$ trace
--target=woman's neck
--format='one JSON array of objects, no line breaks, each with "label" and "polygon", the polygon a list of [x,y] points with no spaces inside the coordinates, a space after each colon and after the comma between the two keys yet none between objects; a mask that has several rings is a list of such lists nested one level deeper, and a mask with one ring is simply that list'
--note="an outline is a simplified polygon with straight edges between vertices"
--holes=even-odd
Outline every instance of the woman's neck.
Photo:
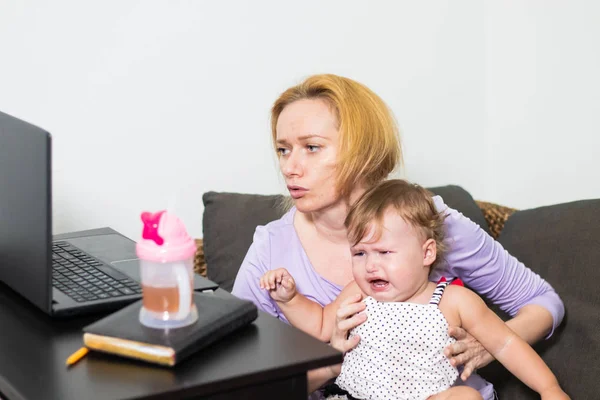
[{"label": "woman's neck", "polygon": [[330,242],[336,244],[347,244],[347,230],[344,224],[348,211],[348,207],[344,202],[340,202],[340,204],[321,211],[314,212],[305,215],[307,219],[315,229],[317,236]]},{"label": "woman's neck", "polygon": [[304,214],[304,218],[313,226],[318,237],[330,241],[331,243],[348,245],[347,230],[344,223],[349,211],[350,206],[355,201],[366,191],[358,188],[351,193],[350,198],[341,198],[334,204],[322,210],[316,211],[310,213]]}]

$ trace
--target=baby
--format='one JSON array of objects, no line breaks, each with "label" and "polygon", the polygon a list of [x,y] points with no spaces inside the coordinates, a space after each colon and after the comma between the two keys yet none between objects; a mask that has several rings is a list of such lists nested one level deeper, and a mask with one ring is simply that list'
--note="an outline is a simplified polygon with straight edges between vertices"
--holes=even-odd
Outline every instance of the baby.
[{"label": "baby", "polygon": [[366,304],[367,320],[349,334],[361,336],[358,345],[346,354],[336,384],[329,392],[346,399],[481,399],[479,392],[464,386],[455,386],[459,372],[443,354],[444,348],[455,340],[448,335],[448,325],[459,326],[466,330],[512,373],[544,399],[568,399],[550,370],[536,352],[510,329],[474,292],[445,280],[435,283],[429,281],[430,270],[443,253],[444,216],[437,212],[429,192],[421,187],[402,180],[388,180],[369,190],[352,207],[345,222],[351,247],[354,281],[346,286],[335,301],[324,307],[297,293],[294,278],[283,268],[267,272],[260,280],[260,288],[267,289],[291,324],[324,341],[330,341],[336,319],[335,313],[341,302],[360,293]]}]

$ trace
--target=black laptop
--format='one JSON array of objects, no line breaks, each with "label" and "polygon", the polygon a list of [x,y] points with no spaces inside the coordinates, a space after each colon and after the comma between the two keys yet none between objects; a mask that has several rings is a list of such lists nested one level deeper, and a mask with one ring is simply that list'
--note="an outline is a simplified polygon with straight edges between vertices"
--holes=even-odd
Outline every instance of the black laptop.
[{"label": "black laptop", "polygon": [[[138,262],[135,251],[135,242],[109,228],[105,228],[52,236],[51,135],[42,129],[4,113],[0,112],[0,281],[48,314],[59,317],[114,310],[141,298]],[[218,287],[215,283],[196,274],[195,279],[195,290],[200,291],[214,290]]]}]

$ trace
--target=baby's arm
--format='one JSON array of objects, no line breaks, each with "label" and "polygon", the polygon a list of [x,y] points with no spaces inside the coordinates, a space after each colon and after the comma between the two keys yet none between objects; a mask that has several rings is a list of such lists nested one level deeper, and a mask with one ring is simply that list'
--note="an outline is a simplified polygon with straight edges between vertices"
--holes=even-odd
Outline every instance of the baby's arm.
[{"label": "baby's arm", "polygon": [[473,292],[463,287],[448,287],[452,294],[448,298],[457,309],[462,327],[478,340],[485,348],[515,376],[532,389],[539,393],[543,399],[565,399],[569,398],[561,389],[556,378],[542,359],[530,346],[510,329],[494,312],[490,310],[480,297]]},{"label": "baby's arm", "polygon": [[360,291],[354,281],[347,285],[333,302],[323,307],[319,304],[310,300],[301,294],[297,292],[294,280],[284,268],[267,272],[261,279],[260,286],[268,290],[271,296],[276,302],[282,312],[292,325],[324,342],[329,342],[335,321],[335,313],[341,302],[345,299]]},{"label": "baby's arm", "polygon": [[298,293],[287,303],[283,303],[277,302],[281,310],[292,325],[315,337],[324,342],[329,342],[331,338],[337,310],[341,302],[353,295],[361,292],[353,280],[342,291],[335,300],[324,307],[313,301]]}]

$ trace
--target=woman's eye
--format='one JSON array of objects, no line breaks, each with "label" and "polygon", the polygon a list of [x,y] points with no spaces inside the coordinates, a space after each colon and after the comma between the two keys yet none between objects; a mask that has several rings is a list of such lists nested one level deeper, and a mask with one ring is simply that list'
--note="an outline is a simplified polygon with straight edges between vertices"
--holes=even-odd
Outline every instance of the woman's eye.
[{"label": "woman's eye", "polygon": [[287,155],[289,152],[289,150],[285,148],[277,148],[277,153],[281,156]]},{"label": "woman's eye", "polygon": [[307,145],[307,150],[308,148],[309,152],[316,152],[320,147],[321,146],[313,145]]},{"label": "woman's eye", "polygon": [[390,254],[391,252],[392,251],[382,250],[384,251],[380,251],[380,254]]},{"label": "woman's eye", "polygon": [[362,251],[357,251],[359,252],[355,252],[354,255],[355,256],[360,257],[364,255],[364,252]]}]

